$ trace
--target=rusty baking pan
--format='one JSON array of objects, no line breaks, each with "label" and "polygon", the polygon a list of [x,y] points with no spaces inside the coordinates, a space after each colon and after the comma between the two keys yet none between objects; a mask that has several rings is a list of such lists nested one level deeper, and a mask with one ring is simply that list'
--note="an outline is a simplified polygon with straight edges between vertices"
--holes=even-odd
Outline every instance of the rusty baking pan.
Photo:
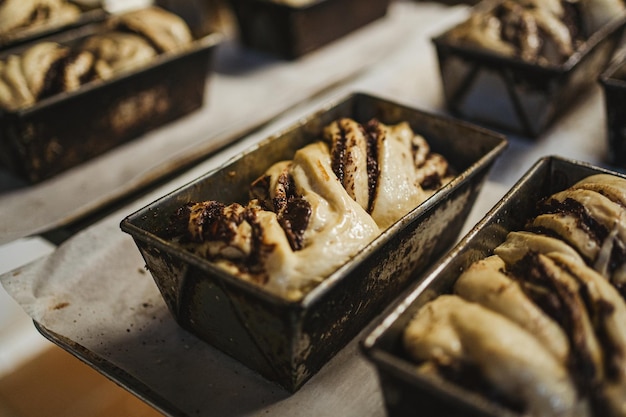
[{"label": "rusty baking pan", "polygon": [[[73,17],[60,20],[50,21],[42,21],[36,25],[30,26],[20,26],[8,31],[4,34],[0,33],[0,49],[12,48],[27,42],[31,42],[37,39],[54,34],[54,33],[101,21],[107,18],[108,12],[102,8],[101,4],[93,4],[82,2],[67,1],[67,3],[76,7],[79,13]],[[23,7],[27,8],[31,6],[28,2],[24,2]],[[39,6],[32,6],[34,9]]]},{"label": "rusty baking pan", "polygon": [[358,0],[314,0],[310,1],[250,0],[230,0],[238,24],[240,40],[244,46],[271,54],[284,59],[295,59],[319,48],[361,27],[386,15],[390,0],[372,0],[365,2]]},{"label": "rusty baking pan", "polygon": [[607,152],[607,158],[610,163],[619,166],[626,166],[626,119],[624,115],[626,112],[626,50],[622,49],[611,64],[600,76],[599,80],[603,91],[606,119],[606,131],[608,147]]},{"label": "rusty baking pan", "polygon": [[[500,135],[450,118],[432,115],[368,95],[356,93],[326,106],[282,132],[263,141],[214,172],[209,173],[127,217],[121,223],[122,230],[132,235],[172,314],[182,327],[292,392],[299,388],[409,284],[419,278],[419,273],[454,243],[493,162],[506,146],[506,140]],[[208,261],[185,250],[179,245],[162,237],[172,215],[180,206],[192,201],[215,200],[226,203],[248,201],[249,185],[273,163],[292,158],[296,150],[320,137],[323,127],[341,117],[351,117],[361,124],[375,117],[385,124],[406,121],[431,144],[432,149],[447,158],[458,174],[451,182],[390,227],[346,263],[300,299],[292,300],[273,294],[261,287],[224,272]]]},{"label": "rusty baking pan", "polygon": [[[418,409],[423,415],[470,416],[516,416],[527,415],[519,407],[496,396],[488,389],[474,391],[466,385],[459,385],[446,378],[434,377],[426,372],[418,372],[418,362],[411,359],[403,346],[403,334],[409,322],[425,304],[443,294],[450,294],[459,275],[474,262],[493,254],[493,250],[506,239],[508,232],[524,230],[526,223],[537,211],[537,202],[593,174],[609,174],[624,177],[619,174],[584,163],[552,156],[540,159],[458,244],[424,274],[424,279],[407,292],[405,298],[398,300],[387,315],[374,322],[361,343],[362,352],[375,366],[379,377],[388,414],[395,416],[413,416]],[[471,384],[474,389],[481,386],[479,377],[475,370]]]},{"label": "rusty baking pan", "polygon": [[[437,51],[441,79],[447,108],[455,116],[507,132],[524,136],[531,139],[539,136],[573,104],[582,97],[608,63],[621,38],[626,20],[626,14],[622,14],[595,32],[563,63],[539,64],[527,62],[519,58],[502,56],[484,49],[461,44],[448,39],[451,28],[432,39]],[[488,9],[495,6],[498,2],[481,1],[473,10]]]},{"label": "rusty baking pan", "polygon": [[[0,165],[17,177],[31,183],[39,182],[80,164],[144,133],[181,117],[201,107],[204,101],[205,87],[214,51],[221,40],[221,35],[213,33],[197,39],[182,51],[159,55],[148,64],[139,68],[120,73],[106,80],[87,83],[75,90],[59,93],[38,101],[34,105],[13,110],[0,109]],[[44,39],[70,45],[100,31],[101,23],[82,27]],[[0,59],[21,52],[28,44],[1,52]]]}]

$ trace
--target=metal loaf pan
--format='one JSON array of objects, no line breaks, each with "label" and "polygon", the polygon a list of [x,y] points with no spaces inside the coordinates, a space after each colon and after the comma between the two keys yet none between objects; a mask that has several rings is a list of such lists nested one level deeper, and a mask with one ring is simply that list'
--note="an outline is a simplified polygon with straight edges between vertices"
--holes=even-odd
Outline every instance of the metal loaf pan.
[{"label": "metal loaf pan", "polygon": [[546,157],[539,160],[459,243],[427,272],[423,280],[409,291],[404,299],[398,301],[389,314],[373,324],[361,346],[365,356],[376,366],[385,400],[386,408],[390,416],[414,416],[417,409],[423,416],[466,416],[521,417],[517,414],[477,394],[465,390],[454,384],[429,378],[416,372],[416,365],[404,354],[401,344],[402,334],[409,321],[424,304],[442,294],[449,293],[461,272],[473,262],[492,254],[492,250],[504,241],[508,232],[522,229],[526,221],[536,213],[536,201],[568,187],[587,176],[598,173],[618,174],[580,162],[554,157]]},{"label": "metal loaf pan", "polygon": [[[64,92],[42,100],[29,107],[16,110],[0,110],[0,165],[16,176],[30,183],[40,182],[105,152],[146,132],[183,116],[201,107],[204,101],[205,87],[213,53],[221,39],[221,35],[213,33],[195,40],[190,47],[176,53],[160,55],[145,66],[131,71],[119,74],[108,80],[88,83],[73,91]],[[91,24],[44,39],[70,45],[102,29],[102,24]],[[30,45],[26,44],[19,47],[0,52],[0,60],[11,54],[18,54]]]},{"label": "metal loaf pan", "polygon": [[[529,63],[517,58],[505,57],[484,49],[458,44],[446,38],[449,30],[431,39],[437,51],[441,79],[447,108],[456,116],[508,132],[534,138],[540,135],[574,103],[583,98],[586,91],[594,83],[609,61],[621,39],[626,21],[626,13],[617,17],[592,35],[566,62],[560,65],[541,65]],[[474,8],[492,8],[499,2],[484,0]]]},{"label": "metal loaf pan", "polygon": [[17,30],[0,37],[0,49],[12,48],[25,43],[66,30],[92,23],[99,22],[107,18],[109,14],[100,4],[94,5],[90,5],[79,2],[68,1],[79,7],[81,12],[77,19],[60,24],[44,23],[32,28]]},{"label": "metal loaf pan", "polygon": [[391,0],[370,0],[366,2],[359,0],[317,0],[303,6],[294,6],[286,4],[280,4],[271,0],[230,0],[238,24],[240,40],[244,46],[271,54],[284,59],[295,59],[321,47],[361,27],[386,15]]},{"label": "metal loaf pan", "polygon": [[599,77],[600,84],[602,88],[604,99],[606,119],[606,134],[608,146],[607,160],[611,163],[622,167],[626,166],[626,117],[623,116],[626,114],[626,49],[622,49],[615,57],[612,63]]},{"label": "metal loaf pan", "polygon": [[[132,235],[172,314],[182,327],[292,392],[298,389],[402,291],[419,277],[420,273],[454,243],[490,168],[507,143],[501,135],[452,119],[428,114],[368,95],[356,93],[328,105],[279,134],[268,138],[214,172],[209,173],[127,217],[121,223],[121,229]],[[209,262],[159,237],[169,218],[181,204],[209,199],[225,202],[247,203],[249,185],[273,163],[292,158],[296,150],[321,137],[322,128],[340,117],[350,117],[363,123],[374,117],[388,124],[406,121],[429,141],[434,151],[443,154],[459,173],[455,179],[391,227],[299,301],[288,301],[218,269]]]}]

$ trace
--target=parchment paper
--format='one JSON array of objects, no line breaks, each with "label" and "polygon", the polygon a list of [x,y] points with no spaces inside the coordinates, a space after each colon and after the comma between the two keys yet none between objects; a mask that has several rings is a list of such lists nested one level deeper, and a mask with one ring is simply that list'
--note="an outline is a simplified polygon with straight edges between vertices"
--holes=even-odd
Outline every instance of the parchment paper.
[{"label": "parchment paper", "polygon": [[[395,5],[393,14],[398,19],[414,22],[401,45],[367,72],[291,111],[263,129],[219,153],[160,189],[113,214],[67,241],[48,257],[0,277],[2,284],[36,322],[85,349],[89,354],[95,367],[103,360],[126,376],[99,367],[103,373],[122,383],[130,378],[130,391],[152,392],[147,399],[166,413],[195,416],[384,416],[384,408],[375,371],[359,352],[357,337],[296,393],[291,395],[182,330],[172,320],[131,238],[119,230],[119,222],[127,215],[171,190],[216,167],[251,144],[288,125],[325,102],[353,91],[364,91],[433,112],[441,112],[442,102],[436,57],[429,38],[463,13],[463,8],[447,9],[421,3]],[[494,166],[462,233],[467,232],[539,157],[553,154],[601,165],[606,146],[602,99],[600,89],[594,89],[583,103],[572,109],[553,129],[536,141],[531,141],[510,137],[510,147]]]}]

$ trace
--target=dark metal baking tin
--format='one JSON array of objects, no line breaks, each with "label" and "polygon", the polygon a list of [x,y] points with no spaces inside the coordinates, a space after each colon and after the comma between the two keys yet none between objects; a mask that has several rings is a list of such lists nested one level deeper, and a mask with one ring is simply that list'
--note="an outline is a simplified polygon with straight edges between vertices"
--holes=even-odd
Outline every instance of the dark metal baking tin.
[{"label": "dark metal baking tin", "polygon": [[[127,217],[121,224],[121,229],[132,235],[172,314],[181,326],[293,393],[316,372],[409,284],[417,279],[422,271],[454,243],[493,162],[507,146],[503,136],[451,118],[432,115],[370,96],[358,93],[328,105],[279,134],[268,138],[217,170],[198,179]],[[296,150],[319,138],[323,127],[341,117],[351,117],[362,123],[374,117],[385,123],[407,121],[429,141],[434,151],[443,154],[460,174],[428,200],[401,219],[299,301],[287,301],[216,267],[206,260],[159,236],[177,208],[190,201],[215,200],[227,203],[247,203],[249,184],[275,162],[292,158]]]},{"label": "dark metal baking tin", "polygon": [[297,7],[279,3],[269,0],[230,0],[238,24],[240,40],[244,46],[271,54],[284,59],[295,59],[321,47],[361,27],[386,15],[391,0],[318,0],[308,5]]},{"label": "dark metal baking tin", "polygon": [[74,21],[58,24],[42,24],[30,29],[24,30],[20,30],[0,36],[0,50],[15,47],[25,43],[30,42],[43,37],[50,36],[56,33],[85,25],[102,21],[108,17],[110,14],[99,5],[87,5],[82,3],[69,1],[80,8],[81,12],[78,18]]},{"label": "dark metal baking tin", "polygon": [[[181,117],[201,107],[204,101],[205,88],[214,50],[221,40],[221,35],[213,33],[194,41],[192,45],[180,52],[158,56],[145,66],[113,77],[107,80],[88,83],[76,90],[58,94],[40,101],[29,107],[16,110],[0,110],[0,165],[16,176],[30,183],[40,182],[103,153],[144,133]],[[85,26],[44,39],[66,44],[74,43],[100,30],[101,24]],[[0,53],[0,60],[11,54],[18,54],[31,44],[26,44]]]},{"label": "dark metal baking tin", "polygon": [[608,144],[607,155],[607,160],[612,164],[617,165],[622,167],[626,166],[626,49],[622,49],[608,68],[599,76],[599,81],[602,88],[604,99],[606,119],[606,136]]},{"label": "dark metal baking tin", "polygon": [[[508,132],[534,138],[540,135],[574,103],[584,98],[585,90],[594,84],[613,54],[621,39],[626,21],[626,12],[598,30],[562,65],[541,65],[529,63],[517,58],[504,57],[490,51],[453,42],[447,39],[448,30],[432,39],[437,51],[441,79],[447,108],[456,116]],[[482,1],[475,8],[493,7],[497,2]]]},{"label": "dark metal baking tin", "polygon": [[424,279],[412,289],[404,299],[398,300],[390,313],[373,324],[361,346],[365,356],[376,366],[389,416],[414,416],[417,409],[424,416],[488,416],[492,417],[521,416],[483,397],[441,380],[436,380],[417,373],[415,364],[404,354],[401,344],[402,333],[412,317],[424,304],[442,294],[450,292],[458,276],[473,262],[492,254],[492,250],[504,240],[509,231],[522,230],[527,220],[536,213],[535,202],[572,185],[583,178],[596,173],[608,173],[620,175],[585,163],[554,157],[544,157],[537,162],[460,242],[424,275]]}]

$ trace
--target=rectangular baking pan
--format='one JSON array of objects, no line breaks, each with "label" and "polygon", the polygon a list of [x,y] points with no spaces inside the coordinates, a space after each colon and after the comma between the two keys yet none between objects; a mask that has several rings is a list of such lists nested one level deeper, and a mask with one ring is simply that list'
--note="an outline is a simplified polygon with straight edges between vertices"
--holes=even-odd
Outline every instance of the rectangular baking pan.
[{"label": "rectangular baking pan", "polygon": [[[449,118],[432,115],[368,95],[356,93],[328,105],[282,132],[263,141],[214,172],[209,173],[127,217],[121,223],[121,229],[132,235],[172,314],[181,326],[292,392],[297,390],[409,284],[419,278],[419,272],[423,270],[454,243],[492,164],[506,146],[506,140],[501,135]],[[299,301],[288,301],[216,268],[209,262],[159,237],[172,214],[184,203],[210,199],[227,203],[248,201],[249,184],[275,162],[292,158],[296,150],[321,137],[322,128],[340,117],[351,117],[362,124],[374,117],[388,124],[406,121],[429,141],[433,151],[443,154],[458,171],[458,177],[400,220]]]},{"label": "rectangular baking pan", "polygon": [[607,155],[607,159],[609,163],[622,167],[626,166],[626,59],[626,49],[622,48],[616,56],[610,66],[600,75],[599,80],[603,93],[606,122]]},{"label": "rectangular baking pan", "polygon": [[417,410],[427,416],[488,416],[492,417],[521,416],[476,394],[444,381],[436,381],[417,373],[415,364],[402,351],[401,336],[409,321],[424,304],[442,294],[449,293],[460,273],[475,261],[492,254],[492,250],[504,241],[509,231],[522,230],[526,222],[536,211],[535,204],[542,198],[564,189],[592,174],[603,173],[618,174],[581,162],[551,156],[540,159],[459,243],[438,262],[430,268],[421,282],[408,291],[405,298],[397,302],[390,313],[373,324],[361,345],[363,353],[376,366],[388,414],[394,416],[413,416]]},{"label": "rectangular baking pan", "polygon": [[231,5],[238,24],[240,41],[246,47],[264,52],[283,59],[296,59],[325,45],[365,25],[386,15],[391,0],[369,0],[365,2],[361,0],[317,0],[303,6],[294,6],[267,0],[231,0]]},{"label": "rectangular baking pan", "polygon": [[[521,135],[531,139],[539,136],[567,111],[572,104],[584,98],[584,93],[593,85],[611,58],[621,39],[626,21],[626,13],[617,17],[595,33],[562,65],[539,65],[526,62],[521,59],[501,56],[490,51],[456,43],[445,38],[452,28],[433,38],[438,58],[440,75],[447,108],[455,116],[507,132]],[[499,2],[481,1],[475,8],[492,8]]]},{"label": "rectangular baking pan", "polygon": [[12,48],[28,42],[60,32],[92,23],[99,22],[105,19],[109,16],[108,12],[99,4],[93,5],[69,1],[79,7],[81,11],[79,17],[75,20],[60,24],[42,24],[35,27],[24,30],[17,30],[0,37],[0,50],[5,49]]},{"label": "rectangular baking pan", "polygon": [[[0,165],[17,177],[29,183],[37,183],[78,165],[144,133],[183,116],[201,107],[204,103],[205,87],[214,51],[221,40],[221,35],[213,33],[195,40],[191,46],[179,52],[158,56],[145,66],[125,73],[121,73],[105,81],[88,83],[76,90],[58,94],[40,101],[29,107],[16,110],[0,110]],[[99,31],[102,24],[91,24],[44,39],[66,44],[71,44]],[[0,52],[0,60],[11,54],[18,54],[30,45],[25,45]]]}]

